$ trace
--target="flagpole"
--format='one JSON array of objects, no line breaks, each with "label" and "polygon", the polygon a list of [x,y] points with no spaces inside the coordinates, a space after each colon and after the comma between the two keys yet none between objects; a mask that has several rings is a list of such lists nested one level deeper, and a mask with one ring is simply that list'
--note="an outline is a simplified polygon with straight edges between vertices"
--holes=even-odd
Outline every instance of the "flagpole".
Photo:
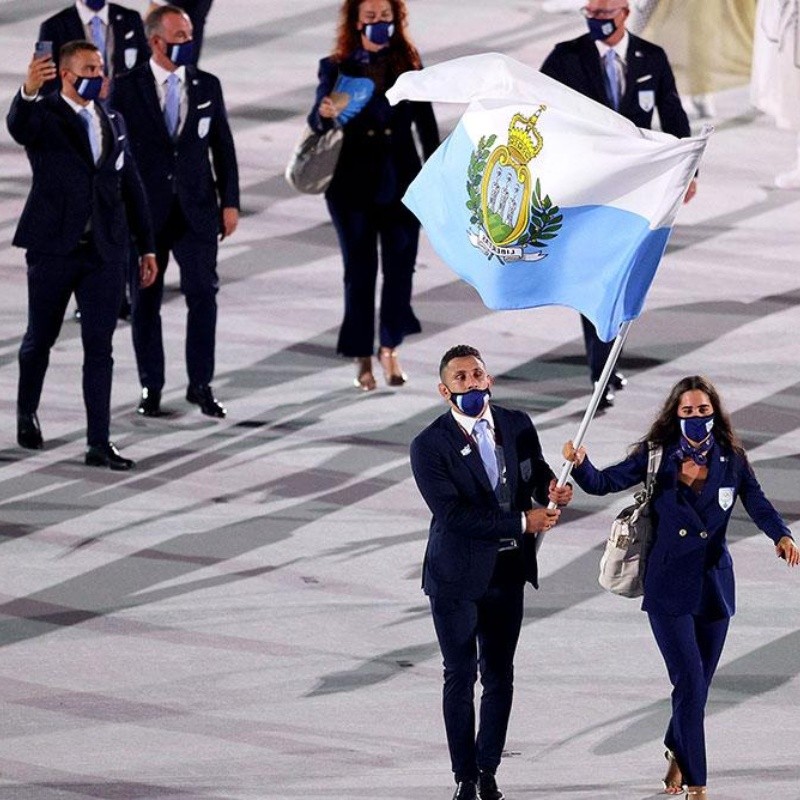
[{"label": "flagpole", "polygon": [[[599,379],[596,383],[593,394],[573,441],[574,448],[577,450],[581,445],[591,422],[596,414],[601,399],[606,391],[609,380],[618,360],[624,343],[633,321],[629,320],[622,324],[616,337]],[[567,482],[574,463],[565,459],[557,483],[558,488],[563,487]],[[544,532],[540,532],[536,535],[536,548],[537,554],[544,539]],[[551,501],[546,508],[552,510],[558,506]]]}]

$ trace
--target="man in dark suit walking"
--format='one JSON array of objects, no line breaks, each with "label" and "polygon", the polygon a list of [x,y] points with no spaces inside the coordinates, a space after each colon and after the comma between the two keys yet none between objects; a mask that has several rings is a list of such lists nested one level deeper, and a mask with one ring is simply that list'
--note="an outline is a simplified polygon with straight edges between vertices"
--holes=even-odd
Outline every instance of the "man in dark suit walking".
[{"label": "man in dark suit walking", "polygon": [[132,291],[132,331],[142,391],[138,412],[146,416],[159,416],[165,373],[161,320],[164,275],[171,252],[180,268],[180,283],[187,305],[186,362],[188,377],[187,401],[198,405],[205,415],[222,418],[227,413],[211,391],[214,365],[218,281],[217,270],[218,237],[224,238],[234,233],[238,223],[239,192],[237,160],[219,79],[191,65],[193,48],[191,21],[181,9],[167,4],[148,14],[146,30],[153,55],[149,63],[122,77],[116,82],[114,104],[127,120],[133,149],[146,189],[154,221],[158,275],[152,287]]},{"label": "man in dark suit walking", "polygon": [[[104,73],[110,80],[146,62],[149,56],[149,50],[141,17],[136,11],[114,3],[107,3],[103,0],[77,0],[73,4],[45,20],[40,26],[39,40],[52,41],[54,59],[58,70],[58,54],[65,43],[77,40],[89,40],[97,46],[103,59]],[[56,90],[59,86],[57,78],[46,83],[42,90],[43,94]]]},{"label": "man in dark suit walking", "polygon": [[74,291],[83,312],[81,331],[84,352],[83,391],[87,414],[86,464],[127,471],[135,462],[122,457],[109,438],[112,367],[112,339],[129,261],[130,225],[141,257],[139,276],[143,286],[154,281],[156,269],[152,227],[143,186],[128,146],[123,118],[96,103],[103,80],[103,58],[92,42],[78,41],[65,44],[60,53],[61,93],[39,97],[43,84],[55,77],[55,66],[49,57],[33,58],[24,85],[14,98],[6,121],[12,137],[25,147],[33,172],[33,183],[13,241],[15,245],[26,249],[28,272],[28,326],[19,351],[18,423],[17,436],[20,446],[37,450],[44,446],[37,412],[51,347],[57,339],[70,296]]},{"label": "man in dark suit walking", "polygon": [[[477,349],[460,344],[447,351],[441,359],[439,392],[450,408],[416,437],[411,445],[411,466],[418,488],[433,515],[423,567],[423,589],[430,599],[433,620],[444,663],[443,712],[452,768],[457,786],[453,800],[492,800],[504,798],[494,779],[505,741],[513,694],[513,660],[523,615],[523,591],[526,580],[538,588],[534,533],[550,530],[557,522],[560,510],[533,506],[533,499],[543,507],[550,501],[565,506],[573,497],[570,485],[557,489],[554,474],[543,457],[537,433],[528,415],[489,403],[492,380]],[[475,729],[474,688],[479,667],[483,686],[477,735]]]},{"label": "man in dark suit walking", "polygon": [[[689,122],[678,95],[673,74],[666,55],[663,49],[628,32],[625,27],[629,12],[628,0],[589,0],[583,10],[590,31],[578,38],[557,44],[540,68],[542,72],[592,99],[617,111],[639,127],[648,129],[652,127],[653,112],[657,109],[662,130],[679,138],[686,137],[691,134]],[[581,316],[591,380],[594,385],[599,379],[614,342],[602,342],[591,321]],[[617,371],[612,376],[598,408],[607,408],[614,404],[614,391],[625,387],[627,380]],[[683,202],[688,202],[696,193],[696,181],[692,181]]]}]

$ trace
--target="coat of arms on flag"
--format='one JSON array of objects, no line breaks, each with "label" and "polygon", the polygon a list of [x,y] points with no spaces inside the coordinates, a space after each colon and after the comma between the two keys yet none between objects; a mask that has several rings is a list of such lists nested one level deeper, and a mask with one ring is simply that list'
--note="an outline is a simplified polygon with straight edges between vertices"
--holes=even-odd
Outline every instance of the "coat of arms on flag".
[{"label": "coat of arms on flag", "polygon": [[502,144],[492,149],[497,140],[497,134],[481,137],[470,158],[466,185],[468,197],[466,205],[471,214],[469,238],[471,244],[483,252],[491,260],[494,256],[502,263],[513,261],[537,261],[547,256],[540,248],[547,247],[547,241],[556,237],[564,219],[558,206],[553,204],[548,194],[542,197],[541,182],[537,177],[534,184],[529,164],[542,150],[545,141],[535,125],[546,106],[541,104],[536,112],[529,117],[516,112],[509,122],[507,144]]}]

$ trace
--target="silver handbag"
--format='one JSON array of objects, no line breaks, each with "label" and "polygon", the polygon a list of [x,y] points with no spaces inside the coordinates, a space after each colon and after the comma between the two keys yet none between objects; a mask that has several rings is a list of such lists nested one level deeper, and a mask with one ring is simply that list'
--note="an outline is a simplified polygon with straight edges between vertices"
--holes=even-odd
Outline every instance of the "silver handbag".
[{"label": "silver handbag", "polygon": [[662,448],[648,443],[648,466],[644,490],[637,492],[634,496],[634,504],[623,509],[614,520],[600,563],[599,584],[608,591],[626,597],[638,597],[643,594],[644,574],[651,541],[652,523],[650,512],[650,504],[655,484],[655,479],[662,457]]},{"label": "silver handbag", "polygon": [[299,192],[309,194],[318,194],[324,192],[331,182],[339,157],[343,140],[343,129],[337,126],[322,134],[315,132],[307,125],[299,139],[285,170],[285,177],[288,183]]}]

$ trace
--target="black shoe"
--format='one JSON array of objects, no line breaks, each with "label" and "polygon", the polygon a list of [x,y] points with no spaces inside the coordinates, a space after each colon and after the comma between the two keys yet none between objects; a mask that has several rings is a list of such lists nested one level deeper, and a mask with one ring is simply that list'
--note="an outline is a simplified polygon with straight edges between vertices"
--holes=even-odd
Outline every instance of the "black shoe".
[{"label": "black shoe", "polygon": [[19,445],[26,449],[43,449],[43,439],[39,423],[38,418],[35,412],[29,413],[18,412],[17,417],[17,440]]},{"label": "black shoe", "polygon": [[609,388],[601,397],[598,406],[598,411],[606,410],[614,405],[615,395]]},{"label": "black shoe", "polygon": [[88,446],[85,454],[85,462],[86,466],[108,467],[112,470],[117,471],[127,471],[135,467],[135,461],[122,457],[118,449],[111,441],[102,445],[92,445]]},{"label": "black shoe", "polygon": [[161,416],[161,407],[160,409],[161,394],[160,390],[150,389],[142,387],[141,398],[137,410],[138,413],[147,417],[157,417]]},{"label": "black shoe", "polygon": [[628,379],[620,372],[613,372],[609,381],[609,387],[615,391],[620,391],[626,387],[628,383]]},{"label": "black shoe", "polygon": [[482,800],[504,800],[504,796],[497,786],[494,774],[486,772],[480,772],[478,783],[478,797]]},{"label": "black shoe", "polygon": [[222,418],[226,417],[227,411],[214,396],[211,386],[205,385],[203,386],[188,386],[187,391],[186,398],[188,402],[198,405],[203,414],[211,417]]},{"label": "black shoe", "polygon": [[469,780],[458,781],[452,800],[478,800],[476,781]]}]

